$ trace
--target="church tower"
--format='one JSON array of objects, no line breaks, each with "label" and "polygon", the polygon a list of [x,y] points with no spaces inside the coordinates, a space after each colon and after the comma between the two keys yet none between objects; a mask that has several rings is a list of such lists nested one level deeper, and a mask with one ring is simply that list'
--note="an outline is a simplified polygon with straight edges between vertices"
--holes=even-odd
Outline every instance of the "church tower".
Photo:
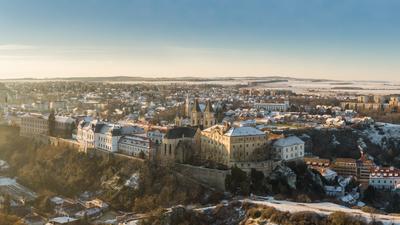
[{"label": "church tower", "polygon": [[192,106],[190,102],[189,95],[187,95],[185,102],[185,116],[189,118],[190,116],[191,118],[191,114]]},{"label": "church tower", "polygon": [[191,121],[191,125],[194,126],[198,126],[202,125],[202,115],[198,100],[199,99],[195,99],[194,104],[191,111],[191,118],[190,116]]},{"label": "church tower", "polygon": [[206,104],[206,107],[204,111],[203,126],[204,129],[212,126],[216,124],[216,121],[213,109],[210,101],[208,100]]}]

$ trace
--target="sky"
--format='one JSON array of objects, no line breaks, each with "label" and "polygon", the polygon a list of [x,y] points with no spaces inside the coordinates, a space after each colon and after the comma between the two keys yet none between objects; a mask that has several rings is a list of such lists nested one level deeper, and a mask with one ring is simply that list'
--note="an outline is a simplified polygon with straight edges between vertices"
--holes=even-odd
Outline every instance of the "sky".
[{"label": "sky", "polygon": [[337,79],[386,80],[400,81],[400,1],[394,0],[193,0],[0,0],[0,78],[96,76],[128,76],[161,77],[189,76],[202,77],[264,76],[282,76]]}]

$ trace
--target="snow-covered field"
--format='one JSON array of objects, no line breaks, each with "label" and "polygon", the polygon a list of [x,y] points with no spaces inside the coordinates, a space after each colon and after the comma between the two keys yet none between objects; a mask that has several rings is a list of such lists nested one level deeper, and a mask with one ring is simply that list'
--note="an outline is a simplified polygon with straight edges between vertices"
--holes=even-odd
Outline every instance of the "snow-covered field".
[{"label": "snow-covered field", "polygon": [[273,89],[286,89],[291,90],[297,93],[317,93],[323,95],[333,95],[336,93],[341,93],[345,92],[363,94],[396,94],[400,93],[400,82],[376,81],[356,81],[348,80],[350,81],[338,80],[322,80],[300,79],[280,77],[251,78],[241,77],[243,78],[235,77],[233,79],[203,80],[196,81],[190,80],[156,81],[119,81],[115,83],[138,83],[161,84],[169,84],[173,83],[194,85],[195,84],[208,84],[231,85],[247,85],[250,83],[254,83],[253,87]]},{"label": "snow-covered field", "polygon": [[281,211],[287,211],[291,213],[298,212],[307,211],[311,211],[320,214],[328,215],[334,212],[341,211],[349,214],[355,217],[360,216],[368,221],[375,220],[383,222],[385,224],[400,224],[400,216],[391,215],[373,214],[367,213],[362,211],[358,209],[352,209],[347,207],[332,203],[327,202],[321,203],[304,203],[294,202],[279,200],[275,200],[271,197],[267,197],[269,198],[257,199],[256,200],[250,199],[242,200],[256,204],[269,206]]}]

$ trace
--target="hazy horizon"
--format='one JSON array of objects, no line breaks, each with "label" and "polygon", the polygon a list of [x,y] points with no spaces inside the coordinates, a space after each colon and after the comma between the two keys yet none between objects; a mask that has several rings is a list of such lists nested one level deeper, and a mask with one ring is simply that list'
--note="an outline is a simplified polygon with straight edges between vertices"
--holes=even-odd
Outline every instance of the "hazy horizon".
[{"label": "hazy horizon", "polygon": [[395,0],[379,1],[370,0],[338,1],[319,0],[305,1],[286,0],[250,1],[231,0],[211,1],[132,0],[112,1],[87,0],[77,1],[59,0],[55,1],[49,0],[26,1],[20,0],[0,0],[0,79],[118,76],[143,77],[224,77],[257,76],[286,76],[297,78],[345,80],[377,80],[400,81],[400,67],[400,29],[400,2]]}]

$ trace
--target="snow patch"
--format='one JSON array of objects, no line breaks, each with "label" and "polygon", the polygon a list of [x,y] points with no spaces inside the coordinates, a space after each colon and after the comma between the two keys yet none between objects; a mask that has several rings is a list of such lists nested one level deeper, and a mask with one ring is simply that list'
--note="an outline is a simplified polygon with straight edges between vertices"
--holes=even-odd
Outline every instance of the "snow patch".
[{"label": "snow patch", "polygon": [[124,185],[134,189],[138,189],[139,187],[139,182],[140,174],[137,172],[133,174],[132,175],[128,180],[127,179]]}]

